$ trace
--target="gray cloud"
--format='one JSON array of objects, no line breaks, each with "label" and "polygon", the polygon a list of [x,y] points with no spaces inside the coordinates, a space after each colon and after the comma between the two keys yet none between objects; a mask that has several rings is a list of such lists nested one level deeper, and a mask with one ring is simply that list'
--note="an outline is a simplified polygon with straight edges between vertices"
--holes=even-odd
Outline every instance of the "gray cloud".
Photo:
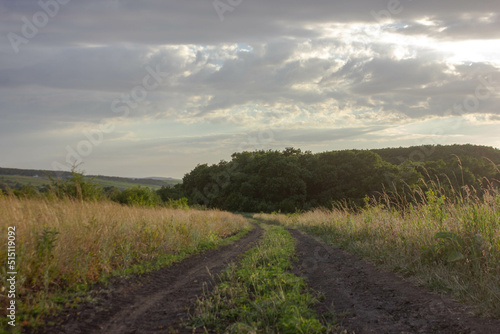
[{"label": "gray cloud", "polygon": [[[18,143],[12,146],[1,146],[2,152],[13,149],[27,150],[27,140],[40,142],[46,155],[52,159],[62,154],[57,151],[82,139],[81,129],[96,127],[101,120],[108,120],[117,126],[117,131],[107,136],[112,149],[95,149],[95,157],[117,156],[130,157],[141,152],[153,160],[154,152],[175,155],[233,151],[261,128],[274,128],[275,143],[265,142],[260,147],[305,146],[318,147],[343,140],[360,141],[367,137],[383,141],[383,131],[392,126],[440,117],[474,115],[476,122],[497,122],[500,102],[498,94],[479,100],[477,106],[470,106],[479,86],[481,93],[486,93],[480,78],[491,74],[491,91],[500,91],[500,70],[496,50],[490,50],[491,60],[450,61],[453,51],[436,48],[438,42],[451,42],[490,40],[498,45],[500,22],[498,1],[402,1],[396,12],[390,13],[387,0],[326,1],[277,0],[272,3],[261,1],[243,1],[231,11],[225,12],[221,21],[211,1],[96,1],[73,1],[59,6],[57,14],[14,52],[8,37],[23,35],[23,20],[33,21],[33,15],[42,11],[36,0],[0,1],[0,140]],[[159,69],[165,79],[120,120],[112,102],[132,92],[150,73],[145,66]],[[178,139],[155,135],[149,138],[130,139],[127,133],[143,132],[142,125],[151,120],[161,120],[171,128],[178,124],[196,124],[205,126],[203,134],[188,133]],[[26,154],[5,154],[13,161],[27,161]],[[232,134],[220,133],[222,125],[233,129]],[[389,16],[391,20],[377,20]]]},{"label": "gray cloud", "polygon": [[[377,19],[371,14],[389,10],[389,0],[360,0],[344,2],[321,0],[305,1],[293,0],[277,0],[272,3],[260,0],[244,1],[232,11],[224,13],[224,22],[220,21],[212,1],[187,0],[183,1],[99,1],[95,0],[82,2],[72,1],[61,7],[57,16],[51,20],[44,29],[45,33],[33,42],[54,45],[73,45],[77,43],[107,44],[112,43],[130,43],[147,45],[166,44],[207,44],[230,43],[242,41],[253,42],[267,41],[285,36],[314,38],[319,33],[307,25],[336,22],[353,22],[378,23]],[[447,38],[498,38],[499,34],[497,14],[500,6],[496,0],[468,1],[445,0],[445,1],[420,0],[413,2],[401,1],[396,14],[390,15],[393,20],[414,25],[413,21],[427,17],[442,23],[445,28]],[[0,24],[0,31],[19,31],[21,25],[20,16],[31,18],[37,12],[41,10],[36,1],[24,0],[9,1],[3,0],[3,18]]]}]

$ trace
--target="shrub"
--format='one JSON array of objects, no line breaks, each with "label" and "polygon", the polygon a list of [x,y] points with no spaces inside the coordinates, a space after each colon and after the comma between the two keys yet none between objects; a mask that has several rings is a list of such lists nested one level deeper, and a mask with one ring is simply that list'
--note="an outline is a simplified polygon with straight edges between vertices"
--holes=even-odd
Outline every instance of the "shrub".
[{"label": "shrub", "polygon": [[175,209],[189,209],[188,200],[188,199],[184,197],[176,200],[170,199],[169,199],[166,204],[167,207]]},{"label": "shrub", "polygon": [[13,192],[16,197],[21,198],[36,198],[40,197],[40,194],[37,188],[30,184],[31,185],[24,185],[19,189],[14,189]]},{"label": "shrub", "polygon": [[162,201],[159,195],[154,191],[149,188],[137,186],[133,188],[123,190],[122,192],[114,196],[113,200],[122,204],[134,206],[147,206],[151,207],[158,206],[162,205]]},{"label": "shrub", "polygon": [[74,168],[72,171],[72,176],[65,180],[55,179],[50,176],[52,183],[51,188],[49,192],[55,193],[56,197],[61,198],[68,198],[82,200],[98,200],[103,198],[104,194],[103,190],[100,185],[95,183],[90,180],[84,180],[84,173],[76,172]]}]

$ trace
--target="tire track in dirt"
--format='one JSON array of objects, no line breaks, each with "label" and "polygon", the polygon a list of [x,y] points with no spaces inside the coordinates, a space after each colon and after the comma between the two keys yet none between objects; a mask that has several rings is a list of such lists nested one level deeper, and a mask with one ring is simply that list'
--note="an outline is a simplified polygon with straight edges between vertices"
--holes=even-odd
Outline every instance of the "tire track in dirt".
[{"label": "tire track in dirt", "polygon": [[57,326],[43,328],[35,333],[73,334],[104,333],[110,334],[117,333],[124,334],[141,333],[164,333],[177,328],[180,332],[191,332],[183,329],[179,326],[183,320],[187,318],[187,310],[195,300],[197,296],[203,293],[203,286],[212,282],[213,277],[227,267],[228,263],[236,261],[247,250],[251,248],[262,235],[263,230],[255,224],[253,229],[242,238],[228,245],[218,247],[190,257],[169,267],[139,277],[129,278],[117,278],[106,288],[92,292],[97,301],[79,306],[76,311],[68,311],[56,319]]},{"label": "tire track in dirt", "polygon": [[323,294],[325,298],[316,308],[318,313],[326,315],[333,310],[341,327],[357,334],[368,333],[500,333],[500,320],[476,318],[464,305],[454,302],[451,298],[434,293],[422,287],[418,287],[390,272],[378,269],[372,264],[340,249],[328,246],[309,235],[290,229],[290,233],[297,240],[296,251],[298,259],[294,266],[293,272],[297,275],[305,278],[310,288]]}]

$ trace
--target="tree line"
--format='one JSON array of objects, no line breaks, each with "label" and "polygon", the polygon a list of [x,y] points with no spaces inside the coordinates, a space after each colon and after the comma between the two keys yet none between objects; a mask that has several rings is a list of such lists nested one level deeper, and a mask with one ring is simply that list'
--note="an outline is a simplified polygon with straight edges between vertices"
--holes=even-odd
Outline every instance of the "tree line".
[{"label": "tree line", "polygon": [[424,193],[437,187],[442,195],[466,197],[472,194],[479,197],[487,187],[500,187],[500,150],[491,147],[472,145],[425,145],[421,146],[366,150],[349,150],[314,153],[294,148],[282,150],[260,150],[252,152],[233,153],[230,161],[221,161],[215,165],[200,164],[184,176],[182,183],[174,186],[165,186],[158,190],[138,186],[123,190],[112,187],[102,187],[73,170],[70,177],[61,179],[50,176],[52,183],[39,188],[28,185],[13,190],[0,185],[0,196],[11,195],[21,197],[70,198],[80,200],[110,200],[129,205],[154,206],[213,208],[242,212],[295,212],[321,207],[331,208],[335,206],[362,207],[368,200],[388,196],[401,199],[408,203],[425,199]]},{"label": "tree line", "polygon": [[461,145],[439,146],[427,145],[414,147],[373,150],[349,150],[314,153],[293,148],[288,148],[282,151],[274,150],[234,153],[230,161],[220,161],[217,165],[200,164],[184,176],[182,186],[179,187],[192,204],[232,211],[251,212],[294,212],[298,210],[307,210],[317,207],[330,207],[338,205],[347,205],[351,207],[359,207],[369,198],[376,198],[382,194],[390,193],[394,195],[412,197],[417,189],[426,190],[436,184],[451,193],[466,196],[471,191],[480,194],[485,187],[498,186],[500,157],[500,150],[490,147],[470,145]]}]

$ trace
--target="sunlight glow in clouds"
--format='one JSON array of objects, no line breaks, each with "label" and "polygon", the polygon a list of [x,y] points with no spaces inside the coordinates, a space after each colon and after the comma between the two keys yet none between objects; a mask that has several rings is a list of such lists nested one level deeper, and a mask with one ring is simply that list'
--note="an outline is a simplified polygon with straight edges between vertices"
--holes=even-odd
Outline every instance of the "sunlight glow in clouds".
[{"label": "sunlight glow in clouds", "polygon": [[[210,1],[91,1],[70,2],[15,54],[7,38],[0,45],[0,166],[49,169],[53,161],[64,161],[67,147],[73,147],[86,138],[82,133],[96,128],[102,120],[113,123],[116,130],[104,135],[102,144],[96,145],[84,160],[87,173],[132,176],[182,176],[200,162],[217,162],[242,149],[281,149],[290,146],[319,151],[347,148],[371,148],[406,145],[468,143],[498,146],[500,137],[496,129],[500,122],[500,19],[492,1],[467,2],[422,0],[403,3],[403,9],[389,19],[379,22],[369,13],[387,9],[387,0],[355,0],[350,2],[302,1],[295,0],[279,1],[271,8],[266,1],[243,2],[220,21]],[[11,32],[22,34],[22,17],[30,18],[41,10],[36,2],[28,0],[0,1],[0,32],[4,37]],[[133,92],[147,74],[146,65],[168,74],[160,87],[150,91],[124,118],[111,107],[113,101]],[[484,76],[490,76],[487,98],[473,100]],[[270,140],[259,140],[259,133],[273,133]],[[475,104],[467,109],[464,101]]]},{"label": "sunlight glow in clouds", "polygon": [[466,62],[469,63],[490,63],[500,67],[500,39],[498,40],[475,40],[452,42],[437,43],[436,48],[442,52],[450,54],[448,61],[456,63]]}]

